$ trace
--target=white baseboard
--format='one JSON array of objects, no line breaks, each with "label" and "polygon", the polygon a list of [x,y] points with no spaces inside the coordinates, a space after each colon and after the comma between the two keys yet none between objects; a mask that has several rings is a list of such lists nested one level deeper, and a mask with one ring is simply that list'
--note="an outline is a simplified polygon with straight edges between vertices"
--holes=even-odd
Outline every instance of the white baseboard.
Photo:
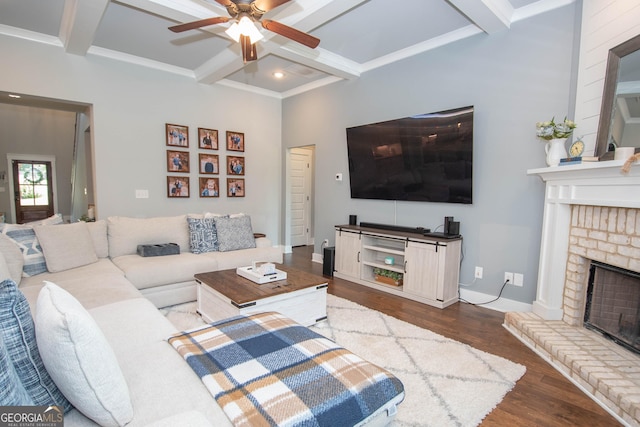
[{"label": "white baseboard", "polygon": [[478,304],[484,302],[493,301],[487,304],[482,304],[480,306],[501,312],[525,312],[532,311],[532,304],[524,303],[518,301],[507,299],[502,297],[495,301],[494,302],[495,296],[465,289],[461,287],[460,290],[460,298],[470,303]]},{"label": "white baseboard", "polygon": [[323,264],[323,255],[321,254],[316,253],[312,253],[312,262],[314,262]]},{"label": "white baseboard", "polygon": [[284,254],[288,254],[292,253],[292,246],[290,245],[284,245],[283,247],[282,245],[283,252]]}]

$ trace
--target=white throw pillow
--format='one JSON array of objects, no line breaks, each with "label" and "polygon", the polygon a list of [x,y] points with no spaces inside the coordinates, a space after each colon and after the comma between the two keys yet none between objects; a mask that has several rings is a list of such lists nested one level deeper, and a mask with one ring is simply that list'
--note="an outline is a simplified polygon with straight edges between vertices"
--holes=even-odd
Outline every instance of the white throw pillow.
[{"label": "white throw pillow", "polygon": [[93,240],[86,223],[81,222],[71,224],[51,225],[35,226],[34,230],[44,254],[48,272],[58,272],[86,265],[97,262],[98,258],[96,254]]},{"label": "white throw pillow", "polygon": [[12,277],[8,266],[5,258],[2,252],[0,252],[0,281],[3,281],[8,279],[12,279]]},{"label": "white throw pillow", "polygon": [[12,280],[18,284],[20,283],[22,276],[24,259],[19,247],[13,240],[1,234],[0,235],[0,250],[4,257]]},{"label": "white throw pillow", "polygon": [[95,321],[79,302],[69,293],[51,282],[46,282],[38,297],[36,309],[36,338],[44,364],[57,386],[72,404],[86,416],[102,426],[123,426],[133,418],[133,411],[128,388],[114,353]]}]

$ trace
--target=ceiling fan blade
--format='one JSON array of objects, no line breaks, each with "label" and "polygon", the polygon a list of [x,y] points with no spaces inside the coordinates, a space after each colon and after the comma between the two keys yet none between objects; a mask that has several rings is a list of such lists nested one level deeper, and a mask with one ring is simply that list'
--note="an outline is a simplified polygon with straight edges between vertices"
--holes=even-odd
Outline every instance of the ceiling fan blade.
[{"label": "ceiling fan blade", "polygon": [[244,63],[257,60],[257,52],[255,44],[251,44],[250,37],[248,36],[240,35],[240,42],[242,49],[243,59]]},{"label": "ceiling fan blade", "polygon": [[217,24],[222,23],[228,22],[231,18],[223,17],[214,17],[177,25],[168,28],[172,31],[177,33],[208,26]]},{"label": "ceiling fan blade", "polygon": [[279,6],[290,1],[291,0],[254,0],[253,2],[255,7],[264,12],[266,12]]},{"label": "ceiling fan blade", "polygon": [[261,22],[263,27],[268,30],[288,38],[311,48],[315,48],[320,44],[320,39],[276,21],[268,20],[262,20]]}]

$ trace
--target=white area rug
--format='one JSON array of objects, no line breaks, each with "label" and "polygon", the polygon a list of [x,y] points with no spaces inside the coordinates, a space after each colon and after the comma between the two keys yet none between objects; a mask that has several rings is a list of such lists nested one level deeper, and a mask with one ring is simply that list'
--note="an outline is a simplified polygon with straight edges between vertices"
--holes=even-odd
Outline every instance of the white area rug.
[{"label": "white area rug", "polygon": [[[401,380],[405,387],[405,399],[399,406],[394,426],[476,426],[504,397],[525,373],[525,367],[500,357],[482,351],[338,297],[328,295],[328,319],[310,328],[333,340],[342,346],[391,372]],[[195,312],[195,302],[161,310],[181,331],[204,323]]]}]

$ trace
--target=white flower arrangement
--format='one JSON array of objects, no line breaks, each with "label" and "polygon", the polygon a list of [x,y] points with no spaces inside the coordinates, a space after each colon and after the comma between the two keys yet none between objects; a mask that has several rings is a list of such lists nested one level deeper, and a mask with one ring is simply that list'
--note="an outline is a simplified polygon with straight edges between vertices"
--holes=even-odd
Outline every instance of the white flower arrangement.
[{"label": "white flower arrangement", "polygon": [[568,138],[577,126],[575,122],[571,120],[569,120],[565,117],[564,121],[560,123],[555,123],[554,118],[549,121],[541,122],[536,122],[536,136],[542,139],[549,140],[559,138]]}]

